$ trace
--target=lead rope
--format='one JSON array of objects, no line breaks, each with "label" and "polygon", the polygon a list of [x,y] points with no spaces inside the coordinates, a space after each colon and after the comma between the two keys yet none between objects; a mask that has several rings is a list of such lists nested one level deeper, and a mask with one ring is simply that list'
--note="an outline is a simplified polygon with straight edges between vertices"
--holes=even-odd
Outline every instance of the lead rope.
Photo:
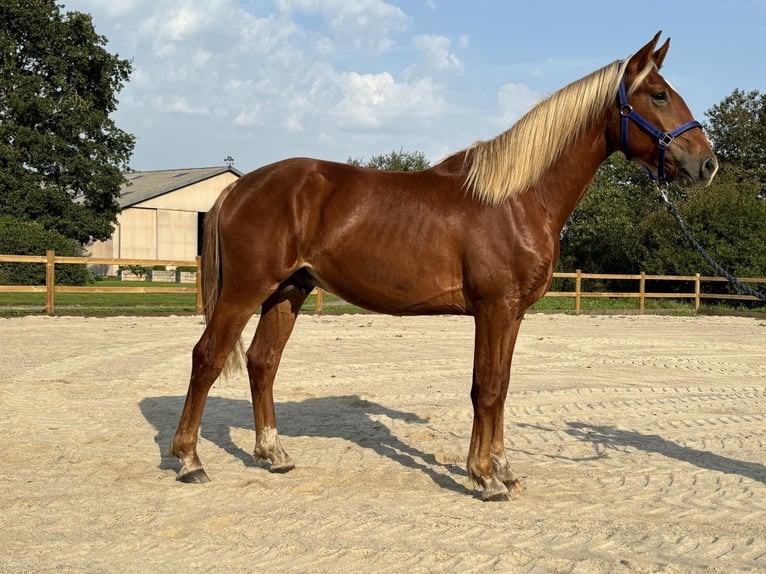
[{"label": "lead rope", "polygon": [[667,186],[661,187],[657,184],[657,188],[667,209],[677,222],[683,233],[686,237],[702,256],[716,271],[721,276],[727,279],[733,285],[741,291],[747,294],[766,302],[766,294],[757,291],[745,284],[722,268],[705,250],[696,240],[689,231],[675,206],[669,198]]}]

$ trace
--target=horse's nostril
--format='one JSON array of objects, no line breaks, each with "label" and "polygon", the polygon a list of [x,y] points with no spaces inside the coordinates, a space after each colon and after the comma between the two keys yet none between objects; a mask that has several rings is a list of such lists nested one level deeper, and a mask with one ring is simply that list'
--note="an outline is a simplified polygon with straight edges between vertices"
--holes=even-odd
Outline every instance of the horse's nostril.
[{"label": "horse's nostril", "polygon": [[711,156],[705,160],[702,165],[700,174],[703,178],[708,179],[712,178],[716,172],[718,168],[718,164],[716,158],[713,156]]}]

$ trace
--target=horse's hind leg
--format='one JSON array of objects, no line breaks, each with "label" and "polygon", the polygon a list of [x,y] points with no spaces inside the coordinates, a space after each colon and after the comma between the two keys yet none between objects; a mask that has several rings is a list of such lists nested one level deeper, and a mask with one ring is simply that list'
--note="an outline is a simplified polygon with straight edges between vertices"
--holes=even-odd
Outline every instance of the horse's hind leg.
[{"label": "horse's hind leg", "polygon": [[210,389],[222,370],[227,358],[235,346],[245,325],[257,307],[249,307],[240,302],[228,301],[224,296],[218,300],[213,314],[202,336],[194,348],[192,356],[192,370],[186,399],[176,432],[169,449],[169,454],[176,456],[180,459],[182,465],[177,476],[178,481],[193,483],[202,483],[210,481],[197,454],[197,440],[204,406]]},{"label": "horse's hind leg", "polygon": [[291,334],[301,306],[307,295],[307,291],[288,285],[285,289],[272,295],[262,306],[262,312],[253,341],[247,352],[247,365],[251,388],[256,435],[254,455],[255,459],[269,462],[271,472],[286,472],[294,468],[294,463],[282,446],[278,435],[273,396],[273,385],[284,347]]}]

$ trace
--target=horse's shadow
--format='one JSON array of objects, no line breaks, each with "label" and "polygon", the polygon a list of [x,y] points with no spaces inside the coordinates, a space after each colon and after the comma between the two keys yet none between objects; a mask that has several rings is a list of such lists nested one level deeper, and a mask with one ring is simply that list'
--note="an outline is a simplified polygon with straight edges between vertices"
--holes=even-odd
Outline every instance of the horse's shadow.
[{"label": "horse's shadow", "polygon": [[[373,418],[379,415],[413,424],[425,424],[429,422],[416,414],[396,410],[354,395],[311,398],[300,401],[279,402],[275,404],[280,436],[338,438],[354,443],[363,448],[369,449],[406,467],[419,470],[431,478],[440,487],[464,494],[473,492],[453,477],[465,478],[468,474],[458,465],[439,462],[433,454],[426,453],[400,439],[386,426]],[[250,401],[209,396],[206,404],[201,431],[202,436],[238,459],[247,467],[257,467],[250,450],[246,451],[232,439],[231,430],[237,428],[253,430],[253,413]],[[178,470],[180,465],[174,457],[167,457],[166,451],[175,431],[175,426],[184,404],[184,396],[145,397],[139,404],[143,416],[156,430],[155,440],[160,450],[160,468]]]}]

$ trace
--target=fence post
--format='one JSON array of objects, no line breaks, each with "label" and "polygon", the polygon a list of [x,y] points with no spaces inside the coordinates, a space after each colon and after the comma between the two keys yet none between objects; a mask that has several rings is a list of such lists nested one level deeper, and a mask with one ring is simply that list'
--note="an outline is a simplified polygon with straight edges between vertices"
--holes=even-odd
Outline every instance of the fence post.
[{"label": "fence post", "polygon": [[196,292],[195,311],[198,313],[202,312],[203,308],[202,279],[202,257],[198,255],[196,258],[196,263],[197,267],[196,274]]},{"label": "fence post", "polygon": [[323,293],[322,289],[317,287],[315,290],[315,312],[321,312],[323,307]]},{"label": "fence post", "polygon": [[640,274],[639,299],[639,310],[642,315],[645,310],[645,287],[646,275],[645,271],[641,271]]},{"label": "fence post", "polygon": [[576,269],[575,294],[575,311],[578,312],[581,310],[581,289],[582,273],[581,269]]},{"label": "fence post", "polygon": [[699,272],[695,274],[695,313],[699,311],[700,307],[700,303],[701,297],[700,298],[701,290],[701,285],[700,274]]},{"label": "fence post", "polygon": [[46,250],[46,312],[49,316],[54,314],[54,305],[55,269],[55,250]]}]

